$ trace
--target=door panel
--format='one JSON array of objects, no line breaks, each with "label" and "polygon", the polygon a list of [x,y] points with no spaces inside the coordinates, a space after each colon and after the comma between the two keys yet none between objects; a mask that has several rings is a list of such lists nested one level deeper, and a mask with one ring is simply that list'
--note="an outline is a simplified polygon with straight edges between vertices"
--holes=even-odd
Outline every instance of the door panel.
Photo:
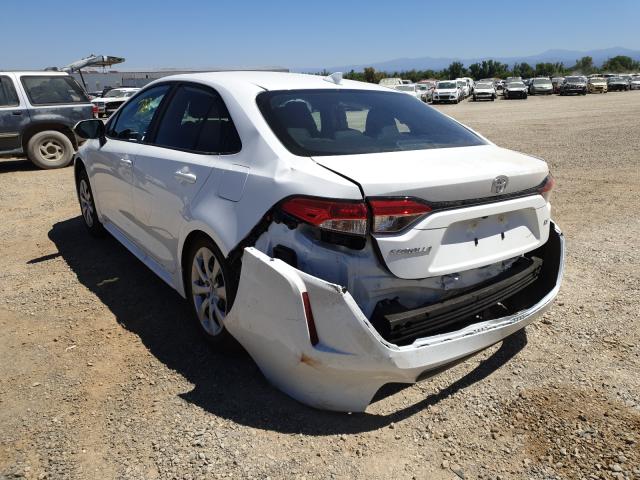
[{"label": "door panel", "polygon": [[92,172],[92,187],[97,198],[101,215],[125,232],[129,230],[129,226],[133,202],[131,188],[133,178],[132,169],[134,156],[141,146],[136,143],[112,139],[108,139],[104,146],[92,152],[91,168]]},{"label": "door panel", "polygon": [[4,153],[13,152],[17,152],[22,149],[21,142],[23,129],[28,125],[30,117],[24,101],[20,101],[15,85],[15,79],[7,75],[0,75],[0,152]]},{"label": "door panel", "polygon": [[190,207],[194,199],[219,161],[217,155],[205,155],[183,152],[144,144],[134,160],[133,200],[136,223],[133,227],[135,237],[151,257],[159,263],[168,271],[174,273],[178,267],[177,250],[182,227],[189,217]]},{"label": "door panel", "polygon": [[135,216],[132,192],[133,176],[133,168],[136,154],[142,147],[155,116],[171,86],[164,84],[144,90],[127,102],[118,115],[107,127],[107,142],[92,153],[92,177],[101,213],[133,241],[139,243],[140,237],[138,225],[139,221]]}]

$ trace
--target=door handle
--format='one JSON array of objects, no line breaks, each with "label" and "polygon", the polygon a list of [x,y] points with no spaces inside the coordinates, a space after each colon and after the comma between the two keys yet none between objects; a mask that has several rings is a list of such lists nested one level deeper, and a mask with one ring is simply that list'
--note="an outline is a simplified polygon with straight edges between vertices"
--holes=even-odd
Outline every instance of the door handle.
[{"label": "door handle", "polygon": [[126,166],[130,166],[132,165],[132,161],[130,159],[126,158],[121,158],[120,161],[120,163]]},{"label": "door handle", "polygon": [[183,170],[179,170],[174,173],[174,178],[181,182],[185,182],[190,183],[192,184],[196,182],[197,178],[195,174],[188,171]]},{"label": "door handle", "polygon": [[12,115],[17,116],[18,116],[22,115],[22,111],[14,111],[13,110]]}]

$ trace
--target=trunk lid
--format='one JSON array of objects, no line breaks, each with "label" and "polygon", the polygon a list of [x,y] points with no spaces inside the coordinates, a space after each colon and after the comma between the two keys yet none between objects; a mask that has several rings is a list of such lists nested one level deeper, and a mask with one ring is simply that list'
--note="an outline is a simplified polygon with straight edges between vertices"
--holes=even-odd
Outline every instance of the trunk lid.
[{"label": "trunk lid", "polygon": [[359,184],[366,197],[385,196],[407,196],[419,198],[431,202],[457,201],[495,196],[491,189],[493,180],[499,176],[508,176],[508,183],[504,195],[528,189],[539,185],[549,173],[546,162],[523,154],[491,145],[478,146],[338,156],[318,156],[313,159],[321,165]]},{"label": "trunk lid", "polygon": [[549,205],[541,195],[533,194],[523,198],[514,198],[483,203],[482,199],[495,197],[494,180],[498,177],[508,177],[507,187],[499,194],[511,194],[539,186],[548,174],[548,167],[544,161],[491,145],[482,146],[314,158],[321,165],[359,184],[365,197],[414,197],[433,204],[466,200],[479,200],[470,205],[440,210],[435,210],[401,232],[373,235],[381,257],[392,274],[400,278],[413,279],[447,275],[447,288],[455,288],[456,273],[509,259],[535,249],[547,241],[549,231],[550,215]]}]

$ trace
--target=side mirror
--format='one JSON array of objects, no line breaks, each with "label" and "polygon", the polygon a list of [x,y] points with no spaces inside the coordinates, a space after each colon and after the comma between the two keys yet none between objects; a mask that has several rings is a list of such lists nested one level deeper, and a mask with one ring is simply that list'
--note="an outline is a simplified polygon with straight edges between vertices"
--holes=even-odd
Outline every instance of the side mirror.
[{"label": "side mirror", "polygon": [[78,122],[74,127],[74,131],[80,138],[87,139],[99,139],[101,147],[106,142],[105,133],[105,125],[101,120],[97,119],[91,119]]}]

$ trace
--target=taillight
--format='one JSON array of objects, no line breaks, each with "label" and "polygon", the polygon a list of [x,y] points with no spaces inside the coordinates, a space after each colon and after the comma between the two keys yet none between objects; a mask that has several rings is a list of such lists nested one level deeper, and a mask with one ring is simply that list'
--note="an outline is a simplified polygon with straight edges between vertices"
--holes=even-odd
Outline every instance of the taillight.
[{"label": "taillight", "polygon": [[355,235],[365,235],[367,231],[367,210],[366,205],[362,202],[338,201],[319,199],[300,197],[296,197],[285,201],[282,205],[282,210],[292,216],[298,219],[311,224],[325,230]]},{"label": "taillight", "polygon": [[98,112],[98,108],[96,104],[93,104],[92,107],[92,112],[93,114],[97,114]]},{"label": "taillight", "polygon": [[555,179],[550,173],[537,191],[543,196],[548,203],[550,198],[551,192],[555,185]]},{"label": "taillight", "polygon": [[432,211],[432,209],[429,205],[410,199],[376,199],[369,202],[371,206],[373,218],[373,233],[394,233],[402,230],[424,215]]}]

